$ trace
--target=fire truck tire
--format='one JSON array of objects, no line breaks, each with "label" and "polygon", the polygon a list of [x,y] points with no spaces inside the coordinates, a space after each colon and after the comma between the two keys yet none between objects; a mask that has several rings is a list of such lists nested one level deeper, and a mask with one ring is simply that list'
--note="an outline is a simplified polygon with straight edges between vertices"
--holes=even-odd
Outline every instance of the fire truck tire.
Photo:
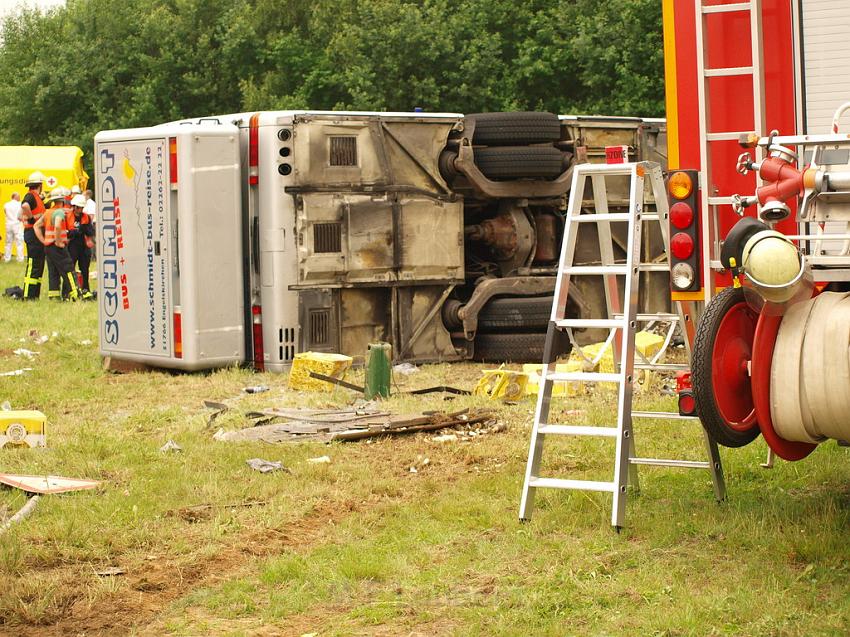
[{"label": "fire truck tire", "polygon": [[477,334],[475,340],[474,360],[482,362],[498,363],[509,362],[521,363],[538,362],[543,361],[543,351],[546,335],[544,331],[537,333],[489,334]]},{"label": "fire truck tire", "polygon": [[551,314],[553,297],[528,297],[496,298],[488,302],[482,309],[478,318],[478,329],[482,331],[513,329],[527,331],[531,329],[543,331],[547,328]]},{"label": "fire truck tire", "polygon": [[484,175],[490,179],[499,180],[521,178],[539,178],[548,179],[558,177],[564,171],[564,154],[552,146],[505,146],[480,148],[474,151],[475,163]]},{"label": "fire truck tire", "polygon": [[517,145],[553,142],[560,140],[560,122],[557,115],[546,112],[496,112],[494,113],[481,113],[468,115],[467,119],[475,120],[475,129],[473,135],[473,143],[490,146]]},{"label": "fire truck tire", "polygon": [[761,433],[755,414],[748,365],[752,358],[752,348],[758,314],[749,307],[740,288],[727,288],[711,300],[697,326],[693,349],[692,366],[692,380],[697,413],[704,427],[713,440],[726,447],[741,447],[753,441]]}]

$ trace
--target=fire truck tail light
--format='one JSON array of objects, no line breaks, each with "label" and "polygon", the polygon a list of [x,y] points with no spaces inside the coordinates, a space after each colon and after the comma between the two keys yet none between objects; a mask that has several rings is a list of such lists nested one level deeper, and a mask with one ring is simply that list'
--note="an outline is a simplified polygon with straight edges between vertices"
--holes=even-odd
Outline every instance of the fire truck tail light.
[{"label": "fire truck tail light", "polygon": [[670,215],[670,222],[675,228],[684,229],[690,227],[694,219],[694,213],[692,208],[685,202],[679,201],[671,206],[669,213]]},{"label": "fire truck tail light", "polygon": [[687,198],[693,191],[693,181],[691,177],[688,173],[677,171],[672,174],[668,181],[668,191],[672,197],[679,200]]},{"label": "fire truck tail light", "polygon": [[673,287],[679,290],[686,290],[692,286],[694,282],[694,270],[688,263],[678,263],[671,269],[671,276]]},{"label": "fire truck tail light", "polygon": [[176,137],[169,137],[169,158],[170,180],[170,184],[177,184],[178,178],[177,146],[177,141]]},{"label": "fire truck tail light", "polygon": [[698,194],[696,187],[698,180],[698,171],[688,169],[681,169],[672,172],[667,179],[668,200],[670,205],[668,217],[669,255],[671,269],[670,283],[672,292],[700,292],[702,282],[700,276],[702,259],[701,252]]},{"label": "fire truck tail light", "polygon": [[679,232],[673,236],[670,243],[673,256],[677,259],[684,260],[689,258],[693,254],[694,246],[693,239],[687,234],[683,232]]}]

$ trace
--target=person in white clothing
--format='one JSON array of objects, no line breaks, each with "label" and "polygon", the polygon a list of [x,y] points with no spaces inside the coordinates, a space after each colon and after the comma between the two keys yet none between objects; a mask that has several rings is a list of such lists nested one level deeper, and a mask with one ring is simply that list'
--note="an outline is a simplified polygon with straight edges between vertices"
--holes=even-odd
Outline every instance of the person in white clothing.
[{"label": "person in white clothing", "polygon": [[96,211],[96,203],[92,197],[92,190],[86,190],[83,194],[86,200],[86,203],[83,209],[83,213],[88,215],[91,220],[93,225],[95,223]]},{"label": "person in white clothing", "polygon": [[[83,208],[83,213],[89,217],[93,231],[96,233],[96,218],[97,206],[95,201],[92,197],[93,194],[91,190],[87,189],[82,193],[86,200],[85,206]],[[91,258],[96,259],[96,247],[93,246],[91,250]]]},{"label": "person in white clothing", "polygon": [[13,192],[9,201],[4,204],[6,237],[5,238],[5,248],[4,261],[8,263],[11,259],[13,241],[16,249],[17,261],[22,262],[24,258],[23,239],[23,223],[19,217],[21,210],[20,196],[17,192]]}]

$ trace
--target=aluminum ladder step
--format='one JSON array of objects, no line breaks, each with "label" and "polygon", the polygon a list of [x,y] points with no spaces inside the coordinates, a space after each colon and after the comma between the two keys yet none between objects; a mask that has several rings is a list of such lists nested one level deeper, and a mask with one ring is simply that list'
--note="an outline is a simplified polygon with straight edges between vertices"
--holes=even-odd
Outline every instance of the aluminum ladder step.
[{"label": "aluminum ladder step", "polygon": [[698,420],[698,416],[690,416],[682,415],[677,412],[658,412],[634,410],[631,413],[633,419],[664,419],[687,420]]},{"label": "aluminum ladder step", "polygon": [[[632,217],[632,213],[591,213],[589,214],[583,214],[576,216],[571,219],[571,223],[597,223],[601,221],[610,222],[628,222]],[[641,214],[641,221],[657,221],[660,219],[657,213],[649,212]]]},{"label": "aluminum ladder step", "polygon": [[612,274],[625,276],[628,272],[628,267],[624,264],[614,264],[616,265],[584,266],[570,266],[563,269],[563,273],[571,275],[608,275]]},{"label": "aluminum ladder step", "polygon": [[[620,314],[611,319],[604,319],[600,318],[592,319],[575,319],[571,318],[557,319],[554,322],[556,327],[560,329],[573,328],[582,328],[587,329],[594,328],[621,329],[626,327],[624,315]],[[660,314],[640,314],[636,316],[636,322],[649,322],[653,321],[670,322],[679,321],[678,315]]]},{"label": "aluminum ladder step", "polygon": [[611,492],[613,493],[617,488],[615,482],[607,482],[584,480],[577,480],[535,477],[529,481],[529,486],[535,488],[549,488],[575,490],[585,490]]},{"label": "aluminum ladder step", "polygon": [[547,424],[538,426],[538,433],[548,435],[563,435],[586,436],[612,437],[616,437],[619,431],[617,427],[608,427],[588,425],[568,425]]},{"label": "aluminum ladder step", "polygon": [[682,363],[652,363],[634,362],[634,369],[637,369],[651,371],[667,372],[682,371],[690,371],[690,365]]},{"label": "aluminum ladder step", "polygon": [[712,465],[706,461],[663,459],[635,457],[629,458],[629,462],[634,465],[665,466],[663,467],[684,468],[711,469]]},{"label": "aluminum ladder step", "polygon": [[593,328],[624,329],[626,324],[624,319],[603,319],[559,319],[554,322],[557,328],[561,329],[572,328],[579,328],[588,329]]},{"label": "aluminum ladder step", "polygon": [[597,383],[605,382],[620,383],[622,379],[621,375],[617,373],[579,372],[557,372],[550,374],[545,373],[545,368],[542,381],[557,382],[590,382]]},{"label": "aluminum ladder step", "polygon": [[[680,318],[679,314],[665,313],[637,313],[635,319],[636,321],[641,322],[657,321],[670,322],[678,322]],[[614,314],[615,318],[621,318],[625,315],[621,313]]]}]

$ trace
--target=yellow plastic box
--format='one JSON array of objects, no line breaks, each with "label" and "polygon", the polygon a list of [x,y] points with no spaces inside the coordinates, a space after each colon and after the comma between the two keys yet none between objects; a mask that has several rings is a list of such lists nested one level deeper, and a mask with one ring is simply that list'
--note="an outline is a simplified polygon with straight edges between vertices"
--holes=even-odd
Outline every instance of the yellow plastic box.
[{"label": "yellow plastic box", "polygon": [[33,410],[22,410],[18,411],[0,411],[0,448],[9,447],[28,447],[33,448],[46,446],[46,417],[43,413]]},{"label": "yellow plastic box", "polygon": [[335,386],[330,383],[310,377],[310,371],[338,379],[342,379],[346,372],[351,367],[353,361],[352,357],[333,353],[305,352],[295,355],[289,377],[289,388],[295,390],[329,392],[333,390]]}]

